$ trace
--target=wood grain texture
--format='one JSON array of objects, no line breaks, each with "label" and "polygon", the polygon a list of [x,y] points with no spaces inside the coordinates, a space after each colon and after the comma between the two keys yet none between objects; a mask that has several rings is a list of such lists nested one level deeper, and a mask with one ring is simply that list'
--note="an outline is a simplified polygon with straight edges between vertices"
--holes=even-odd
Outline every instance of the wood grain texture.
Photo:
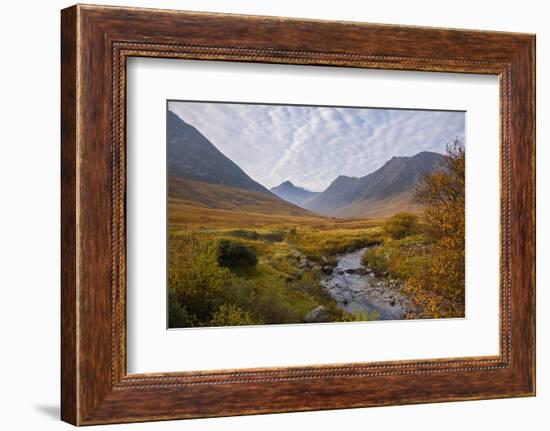
[{"label": "wood grain texture", "polygon": [[[62,12],[62,419],[76,425],[355,407],[533,395],[535,390],[535,201],[534,83],[535,41],[534,35],[350,23],[93,6],[75,6]],[[501,90],[501,341],[500,356],[302,367],[127,375],[125,353],[125,245],[126,59],[131,56],[291,64],[495,74],[500,76]]]},{"label": "wood grain texture", "polygon": [[61,251],[62,258],[61,275],[62,288],[61,293],[61,312],[62,316],[61,327],[61,416],[63,420],[72,423],[77,422],[78,399],[77,390],[77,341],[76,252],[76,137],[76,65],[77,61],[76,38],[77,29],[76,24],[76,8],[68,9],[62,16],[61,29],[61,164]]}]

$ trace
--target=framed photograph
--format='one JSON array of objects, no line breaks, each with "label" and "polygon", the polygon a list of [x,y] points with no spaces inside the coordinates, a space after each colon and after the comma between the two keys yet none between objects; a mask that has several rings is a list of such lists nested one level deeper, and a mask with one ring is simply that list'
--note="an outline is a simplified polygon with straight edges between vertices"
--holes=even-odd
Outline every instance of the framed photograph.
[{"label": "framed photograph", "polygon": [[62,10],[62,382],[61,419],[76,425],[82,425],[528,396],[535,395],[535,35],[81,5]]}]

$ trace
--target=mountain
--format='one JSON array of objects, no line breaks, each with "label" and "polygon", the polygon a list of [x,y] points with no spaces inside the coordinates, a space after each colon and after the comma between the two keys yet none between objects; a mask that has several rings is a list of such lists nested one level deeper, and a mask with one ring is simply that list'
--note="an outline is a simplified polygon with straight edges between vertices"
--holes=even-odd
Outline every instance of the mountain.
[{"label": "mountain", "polygon": [[272,195],[267,189],[248,176],[241,168],[222,153],[201,133],[193,126],[185,122],[173,112],[168,111],[167,124],[168,176],[183,178],[263,193]]},{"label": "mountain", "polygon": [[432,152],[422,152],[410,157],[394,157],[389,160],[379,169],[363,177],[338,176],[326,190],[305,203],[304,207],[320,214],[338,217],[380,217],[392,214],[399,211],[416,211],[420,209],[413,197],[415,189],[422,177],[428,172],[439,168],[445,156]]},{"label": "mountain", "polygon": [[187,212],[197,213],[197,209],[221,210],[240,214],[247,213],[299,217],[316,217],[310,211],[283,200],[252,179],[237,165],[222,153],[203,135],[194,127],[180,119],[177,115],[169,111],[167,121],[168,163],[170,210],[170,217],[174,216],[172,208],[185,208]]},{"label": "mountain", "polygon": [[319,192],[312,192],[300,187],[295,186],[291,181],[285,181],[279,185],[270,189],[270,191],[282,199],[289,202],[299,206],[304,207],[305,203],[319,194]]}]

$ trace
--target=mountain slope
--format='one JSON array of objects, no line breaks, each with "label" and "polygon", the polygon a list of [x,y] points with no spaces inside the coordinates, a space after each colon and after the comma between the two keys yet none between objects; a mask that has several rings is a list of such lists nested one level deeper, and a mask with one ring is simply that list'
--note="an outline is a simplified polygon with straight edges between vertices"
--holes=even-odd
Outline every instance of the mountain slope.
[{"label": "mountain slope", "polygon": [[203,135],[194,127],[184,121],[172,112],[168,110],[167,121],[167,128],[168,176],[173,177],[185,178],[208,183],[228,186],[272,195],[267,189],[249,177],[241,168],[222,153]]},{"label": "mountain slope", "polygon": [[394,157],[385,163],[381,168],[361,178],[341,176],[335,179],[327,189],[317,196],[305,203],[305,207],[315,212],[329,216],[342,217],[386,216],[399,211],[414,211],[419,209],[413,198],[414,190],[425,173],[439,168],[444,156],[433,152],[423,152],[411,157]]},{"label": "mountain slope", "polygon": [[293,216],[319,217],[304,209],[287,202],[270,193],[259,192],[198,181],[174,177],[169,177],[169,200],[170,204],[184,205],[208,209],[225,210],[240,213],[250,213]]},{"label": "mountain slope", "polygon": [[285,181],[279,185],[270,189],[270,191],[279,197],[284,200],[303,207],[305,203],[319,194],[319,192],[312,192],[300,187],[295,186],[291,181]]}]

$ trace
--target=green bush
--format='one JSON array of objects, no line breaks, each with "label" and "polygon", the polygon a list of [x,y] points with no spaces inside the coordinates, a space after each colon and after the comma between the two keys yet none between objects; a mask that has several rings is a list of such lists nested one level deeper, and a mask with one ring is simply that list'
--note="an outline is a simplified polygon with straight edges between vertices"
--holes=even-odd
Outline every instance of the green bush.
[{"label": "green bush", "polygon": [[402,212],[393,216],[384,223],[383,228],[393,239],[401,239],[415,234],[418,230],[418,217],[411,213]]},{"label": "green bush", "polygon": [[170,328],[177,328],[190,327],[194,326],[194,321],[187,311],[185,307],[180,304],[172,290],[169,290],[169,295],[168,304],[169,310],[168,315],[169,319],[168,326]]},{"label": "green bush", "polygon": [[234,269],[249,266],[255,266],[258,262],[255,251],[250,247],[243,244],[242,243],[224,239],[219,242],[218,251],[218,256],[217,260],[219,265],[227,268]]}]

